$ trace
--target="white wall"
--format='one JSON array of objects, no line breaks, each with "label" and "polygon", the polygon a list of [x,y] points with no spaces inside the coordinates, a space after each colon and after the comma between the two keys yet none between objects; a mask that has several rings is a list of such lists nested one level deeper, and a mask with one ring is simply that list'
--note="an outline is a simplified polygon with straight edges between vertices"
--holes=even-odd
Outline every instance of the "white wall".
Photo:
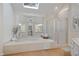
[{"label": "white wall", "polygon": [[74,38],[78,37],[79,39],[79,28],[77,32],[73,29],[73,25],[72,27],[73,24],[72,19],[73,21],[73,17],[78,16],[79,18],[79,3],[78,5],[76,4],[72,4],[71,9],[71,23],[72,21],[71,25],[72,23],[71,28],[72,30],[71,29],[72,33],[72,38]]},{"label": "white wall", "polygon": [[0,5],[0,44],[2,42],[3,38],[3,7],[1,3]]},{"label": "white wall", "polygon": [[7,3],[4,3],[3,6],[3,22],[4,32],[3,30],[4,34],[4,38],[3,42],[6,42],[10,40],[11,38],[11,32],[13,25],[14,16],[13,11],[11,4]]},{"label": "white wall", "polygon": [[68,16],[69,20],[69,28],[68,26],[69,30],[69,45],[73,37],[74,38],[79,38],[79,31],[75,32],[77,31],[74,31],[73,26],[73,17],[78,16],[79,16],[79,4],[74,4],[74,3],[70,5],[69,14],[69,18]]},{"label": "white wall", "polygon": [[5,4],[7,3],[3,4],[0,3],[0,55],[1,55],[5,54],[3,52],[3,46],[4,42],[6,42],[10,40],[11,31],[13,24],[14,16],[13,18],[14,14],[13,16],[13,10],[10,4]]},{"label": "white wall", "polygon": [[45,22],[44,28],[44,32],[48,34],[49,38],[53,40],[56,39],[54,37],[55,25],[54,20],[52,16],[48,16],[44,17],[44,24]]}]

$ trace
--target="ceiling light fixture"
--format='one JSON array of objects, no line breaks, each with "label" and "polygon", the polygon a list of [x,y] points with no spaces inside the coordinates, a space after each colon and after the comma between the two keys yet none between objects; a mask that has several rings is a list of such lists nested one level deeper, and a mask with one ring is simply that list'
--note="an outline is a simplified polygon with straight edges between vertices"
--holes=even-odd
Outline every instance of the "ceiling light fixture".
[{"label": "ceiling light fixture", "polygon": [[25,8],[37,9],[39,9],[39,3],[24,3],[23,6]]}]

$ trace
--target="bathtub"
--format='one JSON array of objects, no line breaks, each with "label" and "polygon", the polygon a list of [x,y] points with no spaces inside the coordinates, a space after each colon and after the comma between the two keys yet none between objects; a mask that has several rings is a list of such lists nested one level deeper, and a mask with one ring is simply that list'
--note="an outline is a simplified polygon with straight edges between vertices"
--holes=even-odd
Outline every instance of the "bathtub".
[{"label": "bathtub", "polygon": [[11,41],[4,44],[4,52],[5,56],[7,54],[13,54],[23,52],[30,51],[41,50],[46,49],[50,49],[56,47],[55,44],[56,43],[52,40],[50,39],[46,39],[38,38],[40,39],[36,38],[38,39],[34,38],[36,39],[33,38],[32,39],[24,40]]}]

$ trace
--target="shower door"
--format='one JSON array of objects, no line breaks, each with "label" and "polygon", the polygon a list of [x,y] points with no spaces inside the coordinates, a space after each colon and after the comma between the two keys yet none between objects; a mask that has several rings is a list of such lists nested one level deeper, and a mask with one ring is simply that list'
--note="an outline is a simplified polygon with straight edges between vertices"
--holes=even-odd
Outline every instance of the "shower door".
[{"label": "shower door", "polygon": [[68,33],[67,28],[67,19],[65,18],[59,18],[55,20],[55,39],[57,43],[57,45],[61,47],[67,44],[67,39],[68,41],[67,36],[67,31]]}]

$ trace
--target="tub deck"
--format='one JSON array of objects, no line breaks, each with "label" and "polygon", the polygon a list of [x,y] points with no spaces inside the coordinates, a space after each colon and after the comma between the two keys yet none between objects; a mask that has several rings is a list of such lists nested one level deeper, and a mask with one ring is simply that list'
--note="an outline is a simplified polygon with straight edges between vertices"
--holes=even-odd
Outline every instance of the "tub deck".
[{"label": "tub deck", "polygon": [[50,39],[41,39],[37,40],[29,40],[21,41],[17,41],[7,42],[4,46],[4,54],[13,54],[23,52],[30,51],[34,51],[48,49],[55,48],[56,46],[54,41]]}]

